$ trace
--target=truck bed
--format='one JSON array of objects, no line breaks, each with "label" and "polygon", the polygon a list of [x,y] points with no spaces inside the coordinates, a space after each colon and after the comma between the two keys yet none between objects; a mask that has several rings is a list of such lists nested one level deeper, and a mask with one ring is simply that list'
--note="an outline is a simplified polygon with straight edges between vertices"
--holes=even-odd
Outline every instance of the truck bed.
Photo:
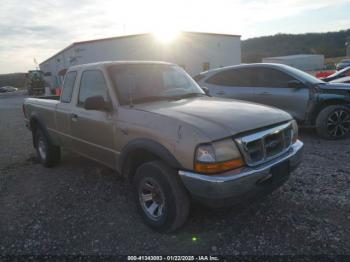
[{"label": "truck bed", "polygon": [[58,96],[49,96],[49,97],[27,98],[25,99],[24,104],[24,109],[27,123],[30,121],[29,116],[35,115],[40,116],[41,119],[48,129],[55,129],[56,127],[56,110],[57,106],[60,102]]}]

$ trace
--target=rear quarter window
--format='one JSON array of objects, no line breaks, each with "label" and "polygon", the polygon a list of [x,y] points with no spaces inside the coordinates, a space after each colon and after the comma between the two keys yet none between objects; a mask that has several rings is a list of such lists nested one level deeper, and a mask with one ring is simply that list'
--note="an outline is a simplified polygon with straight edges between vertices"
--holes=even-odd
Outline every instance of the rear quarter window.
[{"label": "rear quarter window", "polygon": [[206,80],[207,83],[215,85],[233,87],[250,87],[252,84],[252,80],[254,76],[254,71],[253,71],[249,68],[237,68],[233,69],[229,69],[222,71],[219,72],[210,77]]},{"label": "rear quarter window", "polygon": [[70,103],[71,101],[73,90],[75,84],[77,73],[74,71],[72,71],[67,73],[64,80],[63,89],[61,96],[61,102],[66,103]]}]

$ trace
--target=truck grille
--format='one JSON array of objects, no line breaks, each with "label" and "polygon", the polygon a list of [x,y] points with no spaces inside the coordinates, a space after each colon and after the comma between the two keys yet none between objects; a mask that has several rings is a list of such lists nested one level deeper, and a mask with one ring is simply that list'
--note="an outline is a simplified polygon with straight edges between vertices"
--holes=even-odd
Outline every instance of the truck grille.
[{"label": "truck grille", "polygon": [[291,123],[287,123],[270,129],[261,131],[253,134],[237,138],[236,141],[243,155],[248,166],[255,166],[261,164],[279,156],[288,151],[292,143],[293,131]]}]

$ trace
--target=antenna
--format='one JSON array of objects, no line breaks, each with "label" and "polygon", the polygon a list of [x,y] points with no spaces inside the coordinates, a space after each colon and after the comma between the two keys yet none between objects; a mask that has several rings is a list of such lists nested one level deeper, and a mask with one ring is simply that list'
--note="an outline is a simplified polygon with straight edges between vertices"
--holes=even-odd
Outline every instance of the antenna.
[{"label": "antenna", "polygon": [[131,91],[132,90],[128,89],[129,93],[129,106],[132,107],[134,106],[133,102],[132,93],[131,95]]},{"label": "antenna", "polygon": [[127,77],[128,85],[127,83],[128,88],[129,100],[129,106],[132,107],[134,106],[133,101],[133,92],[135,92],[135,82],[133,78],[131,77],[133,76],[128,75]]},{"label": "antenna", "polygon": [[36,70],[39,70],[39,66],[37,61],[35,57],[33,60],[35,65]]}]

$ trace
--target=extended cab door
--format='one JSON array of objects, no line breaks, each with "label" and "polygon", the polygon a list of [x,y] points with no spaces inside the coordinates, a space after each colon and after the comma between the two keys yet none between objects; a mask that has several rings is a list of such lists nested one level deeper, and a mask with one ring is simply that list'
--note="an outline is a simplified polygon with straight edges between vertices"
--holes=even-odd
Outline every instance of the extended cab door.
[{"label": "extended cab door", "polygon": [[286,111],[292,115],[295,119],[300,120],[304,120],[307,107],[309,99],[309,90],[307,86],[305,86],[298,88],[290,88],[288,83],[292,81],[301,82],[296,79],[288,74],[282,71],[273,68],[263,67],[257,67],[253,69],[257,72],[255,72],[254,82],[253,85],[255,86],[253,90],[254,94],[254,101],[259,103],[276,107]]},{"label": "extended cab door", "polygon": [[222,71],[220,71],[206,79],[203,85],[209,88],[211,95],[219,97],[237,99],[249,101],[252,101],[253,97],[253,91],[252,87],[250,83],[251,79],[249,73],[249,69],[245,68],[241,68],[237,69],[229,69]]},{"label": "extended cab door", "polygon": [[63,86],[62,94],[60,99],[60,103],[56,107],[56,111],[55,115],[56,119],[56,131],[58,136],[60,140],[60,144],[67,148],[71,148],[71,122],[70,117],[71,113],[75,106],[72,102],[72,96],[76,83],[77,75],[77,71],[70,71],[66,73],[66,74]]},{"label": "extended cab door", "polygon": [[72,144],[74,148],[74,150],[81,154],[114,168],[116,167],[116,159],[117,153],[114,148],[113,117],[115,113],[115,110],[108,111],[86,110],[84,107],[85,100],[90,97],[97,96],[102,96],[106,102],[110,101],[110,96],[104,75],[102,71],[93,69],[92,71],[91,69],[82,72],[79,88],[79,92],[77,95],[77,104],[71,115]]}]

